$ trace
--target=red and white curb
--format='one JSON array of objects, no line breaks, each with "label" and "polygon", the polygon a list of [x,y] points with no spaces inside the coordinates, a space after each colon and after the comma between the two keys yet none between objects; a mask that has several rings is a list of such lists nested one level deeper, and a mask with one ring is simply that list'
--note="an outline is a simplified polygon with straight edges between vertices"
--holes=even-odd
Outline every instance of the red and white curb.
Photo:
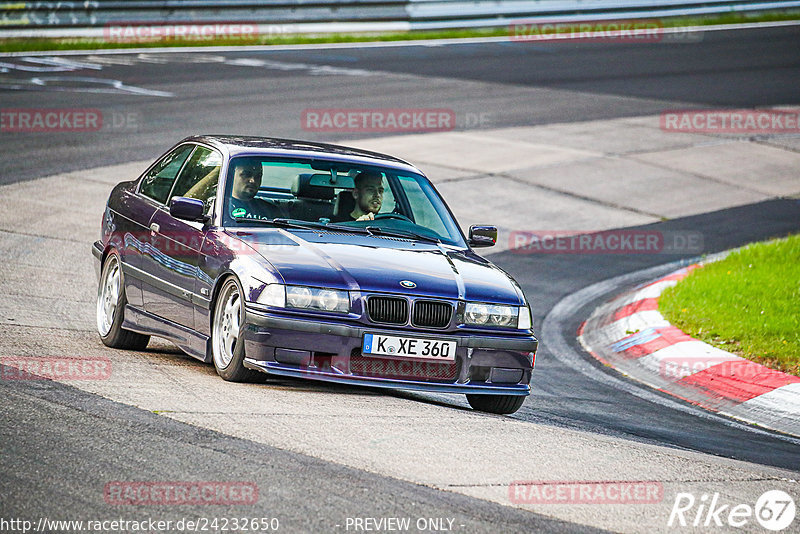
[{"label": "red and white curb", "polygon": [[714,347],[695,339],[668,323],[658,311],[658,298],[665,289],[673,286],[700,265],[691,265],[619,296],[597,308],[578,330],[578,338],[583,347],[601,362],[635,379],[667,393],[712,411],[795,436],[800,436],[800,377],[776,371]]}]

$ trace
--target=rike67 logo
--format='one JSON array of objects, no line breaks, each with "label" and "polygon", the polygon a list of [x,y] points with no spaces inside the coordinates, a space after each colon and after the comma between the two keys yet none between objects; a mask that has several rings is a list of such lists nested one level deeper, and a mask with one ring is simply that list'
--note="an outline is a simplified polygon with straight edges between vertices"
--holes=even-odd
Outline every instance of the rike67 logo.
[{"label": "rike67 logo", "polygon": [[754,506],[744,503],[739,504],[723,503],[719,493],[701,495],[699,499],[690,493],[677,493],[667,524],[668,527],[731,527],[739,529],[752,525],[754,519],[763,528],[772,531],[782,531],[793,524],[796,513],[796,506],[792,497],[782,490],[771,490],[762,494],[756,501]]}]

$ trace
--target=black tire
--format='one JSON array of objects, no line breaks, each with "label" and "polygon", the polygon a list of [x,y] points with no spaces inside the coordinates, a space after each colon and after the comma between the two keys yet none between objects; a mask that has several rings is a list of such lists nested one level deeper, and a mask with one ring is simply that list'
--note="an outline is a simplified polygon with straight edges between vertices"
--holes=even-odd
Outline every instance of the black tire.
[{"label": "black tire", "polygon": [[[212,318],[212,338],[211,342],[212,360],[218,375],[226,381],[237,382],[263,382],[266,377],[262,372],[244,368],[245,349],[242,335],[244,323],[244,306],[241,305],[243,292],[239,283],[235,277],[231,277],[224,281],[213,306],[214,312]],[[227,310],[227,306],[237,306],[238,319],[235,324],[231,322],[234,314],[232,310]]]},{"label": "black tire", "polygon": [[97,319],[97,329],[103,344],[111,348],[133,350],[142,350],[148,345],[150,336],[123,329],[124,312],[127,302],[124,277],[119,256],[116,251],[111,251],[107,256],[104,262],[99,283],[96,307]]},{"label": "black tire", "polygon": [[485,412],[502,415],[515,413],[523,404],[526,398],[525,396],[511,395],[466,394],[469,405],[475,410]]}]

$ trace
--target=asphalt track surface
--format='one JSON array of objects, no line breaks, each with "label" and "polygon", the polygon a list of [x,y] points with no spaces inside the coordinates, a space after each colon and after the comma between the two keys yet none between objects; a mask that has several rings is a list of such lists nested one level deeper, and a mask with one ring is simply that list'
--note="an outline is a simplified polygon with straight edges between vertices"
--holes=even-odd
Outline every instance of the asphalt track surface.
[{"label": "asphalt track surface", "polygon": [[[259,517],[280,518],[280,532],[335,531],[334,525],[345,526],[347,517],[362,517],[367,510],[370,517],[404,517],[412,511],[417,517],[436,518],[443,517],[458,518],[457,531],[493,533],[500,529],[508,531],[595,532],[599,531],[491,503],[353,469],[176,422],[131,406],[125,406],[54,382],[6,381],[2,384],[3,406],[0,415],[0,436],[3,440],[2,517],[47,518],[85,517],[106,518],[110,508],[96,497],[111,476],[116,480],[183,480],[200,465],[206,480],[248,480],[258,484]],[[255,517],[248,506],[186,506],[176,513],[173,506],[163,505],[148,509],[149,517],[178,520],[182,517]],[[139,507],[118,507],[110,517],[140,521],[144,515]]]},{"label": "asphalt track surface", "polygon": [[[197,133],[236,133],[333,140],[354,135],[311,132],[300,127],[303,108],[450,107],[460,119],[483,114],[497,127],[656,114],[665,109],[766,106],[797,102],[800,77],[800,27],[708,33],[700,44],[546,44],[516,43],[267,52],[225,52],[225,62],[202,60],[202,54],[151,56],[122,64],[59,72],[34,72],[12,67],[0,76],[2,108],[97,108],[137,114],[136,128],[110,133],[0,133],[3,168],[0,185],[73,170],[155,157],[181,137]],[[142,477],[141,464],[147,464],[151,478],[180,479],[201,464],[210,479],[258,479],[267,507],[287,518],[287,530],[307,531],[324,526],[318,522],[325,514],[387,516],[407,513],[412,502],[417,516],[468,516],[467,531],[494,531],[577,531],[581,527],[482,501],[367,473],[168,420],[56,383],[3,381],[0,413],[2,516],[41,515],[67,509],[104,510],[103,505],[82,495],[105,480]],[[534,394],[512,418],[684,449],[798,471],[800,446],[769,433],[753,433],[723,422],[669,409],[589,379],[553,358],[544,339],[533,380]],[[505,252],[487,256],[514,276],[534,302],[537,330],[554,305],[568,295],[595,282],[664,263],[664,256],[525,256]],[[777,200],[667,221],[646,227],[661,230],[690,228],[703,233],[706,252],[720,251],[752,241],[800,230],[800,206],[795,198]],[[590,302],[565,324],[564,338],[575,340],[572,334],[597,302]],[[131,94],[125,87],[141,87],[171,93],[172,97]],[[110,86],[86,78],[117,79],[125,84],[105,92]],[[434,396],[396,393],[425,402],[442,402]],[[392,73],[383,80],[362,76],[359,71]],[[271,68],[247,67],[251,59],[269,60]],[[3,61],[26,66],[37,65],[7,57]],[[93,63],[88,54],[70,59]],[[186,516],[203,511],[185,509]]]},{"label": "asphalt track surface", "polygon": [[[416,108],[439,107],[454,109],[460,127],[484,114],[490,127],[518,126],[656,114],[666,109],[770,106],[796,102],[800,61],[800,25],[773,29],[706,32],[699,43],[666,42],[619,44],[514,42],[444,46],[417,46],[295,51],[152,55],[114,66],[115,56],[103,56],[103,67],[72,72],[25,71],[48,66],[15,58],[0,58],[0,62],[22,65],[0,75],[3,108],[54,107],[84,107],[139,114],[137,130],[109,136],[106,132],[78,134],[67,133],[48,135],[46,143],[39,133],[2,135],[4,166],[0,184],[101,165],[154,158],[179,138],[200,133],[235,133],[319,140],[353,139],[353,134],[309,132],[301,127],[301,112],[308,108]],[[145,96],[114,88],[95,79],[120,81],[130,86],[173,92],[173,98]],[[271,67],[247,67],[247,59],[269,60]],[[358,76],[360,71],[392,73],[384,79]],[[73,60],[98,63],[97,58],[78,56]],[[221,56],[229,60],[218,64],[207,56]],[[308,74],[300,85],[294,82],[297,74]]]}]

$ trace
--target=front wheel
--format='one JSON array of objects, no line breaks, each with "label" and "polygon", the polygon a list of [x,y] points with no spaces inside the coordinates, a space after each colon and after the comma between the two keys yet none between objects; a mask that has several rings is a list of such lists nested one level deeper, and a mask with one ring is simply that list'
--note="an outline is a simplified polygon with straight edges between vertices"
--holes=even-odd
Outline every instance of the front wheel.
[{"label": "front wheel", "polygon": [[244,342],[241,335],[241,329],[244,322],[244,303],[240,287],[236,279],[232,277],[224,282],[216,301],[212,323],[212,353],[214,365],[218,375],[227,381],[239,382],[252,381],[259,381],[262,373],[245,368],[243,362],[245,357]]},{"label": "front wheel", "polygon": [[103,343],[107,346],[119,349],[142,350],[147,346],[150,336],[145,335],[123,329],[124,312],[127,301],[124,288],[124,278],[118,253],[113,251],[108,254],[103,265],[98,290],[96,307],[97,329]]},{"label": "front wheel", "polygon": [[526,396],[512,395],[497,395],[475,394],[467,394],[466,396],[469,404],[474,410],[496,414],[510,414],[514,413],[521,407],[525,400]]}]

